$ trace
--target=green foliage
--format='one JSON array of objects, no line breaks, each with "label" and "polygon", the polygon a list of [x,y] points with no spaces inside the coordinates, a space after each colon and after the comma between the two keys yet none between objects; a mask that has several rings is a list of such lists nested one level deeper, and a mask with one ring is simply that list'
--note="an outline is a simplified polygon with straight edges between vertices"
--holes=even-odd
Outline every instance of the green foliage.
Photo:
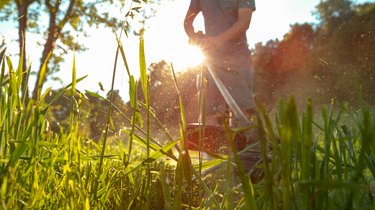
[{"label": "green foliage", "polygon": [[6,5],[10,4],[11,0],[4,0],[0,2],[0,9],[3,9]]},{"label": "green foliage", "polygon": [[351,12],[352,1],[350,0],[324,0],[326,1],[321,1],[316,7],[317,11],[317,15],[320,20],[323,24],[339,17],[347,17]]}]

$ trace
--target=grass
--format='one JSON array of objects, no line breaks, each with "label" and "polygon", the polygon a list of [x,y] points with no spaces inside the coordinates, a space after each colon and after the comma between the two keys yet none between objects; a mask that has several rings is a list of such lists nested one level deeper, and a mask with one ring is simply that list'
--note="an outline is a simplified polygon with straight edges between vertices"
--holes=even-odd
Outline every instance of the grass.
[{"label": "grass", "polygon": [[[115,141],[108,143],[106,134],[98,144],[87,137],[79,127],[80,121],[80,98],[84,95],[75,90],[76,83],[83,79],[75,76],[75,63],[72,69],[72,83],[55,96],[55,100],[68,90],[76,97],[71,97],[71,115],[68,129],[55,133],[50,131],[46,116],[54,100],[48,104],[43,100],[50,90],[48,89],[35,100],[25,101],[25,92],[21,92],[22,76],[21,63],[15,69],[9,58],[0,52],[1,66],[0,85],[0,201],[1,209],[177,209],[374,209],[375,179],[375,128],[374,111],[366,107],[356,110],[351,110],[344,106],[337,110],[328,105],[322,108],[319,113],[313,113],[313,103],[309,99],[305,110],[297,110],[296,104],[293,98],[279,101],[277,115],[271,117],[259,103],[257,113],[257,128],[263,161],[258,167],[264,171],[263,180],[253,183],[240,169],[237,177],[233,175],[233,165],[238,163],[237,151],[233,150],[233,156],[223,155],[207,160],[192,161],[190,152],[185,149],[184,144],[185,139],[184,110],[181,101],[181,135],[175,139],[165,131],[169,141],[162,146],[154,139],[150,129],[151,118],[157,119],[150,106],[148,81],[144,61],[143,40],[141,40],[141,83],[144,102],[139,101],[136,90],[138,83],[131,74],[127,66],[125,53],[119,41],[119,49],[129,75],[131,105],[134,111],[128,127],[122,131],[128,136],[129,142]],[[139,112],[141,108],[147,111],[146,117],[142,118]],[[109,109],[107,129],[111,122]],[[178,80],[174,79],[178,91]],[[229,130],[228,136],[235,136]]]}]

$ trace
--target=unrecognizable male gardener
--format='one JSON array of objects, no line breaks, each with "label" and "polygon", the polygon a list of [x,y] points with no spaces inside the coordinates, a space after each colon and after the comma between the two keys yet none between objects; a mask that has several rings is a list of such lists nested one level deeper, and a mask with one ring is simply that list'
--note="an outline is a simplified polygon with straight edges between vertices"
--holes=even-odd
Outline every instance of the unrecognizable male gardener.
[{"label": "unrecognizable male gardener", "polygon": [[[184,27],[187,34],[192,42],[199,42],[205,54],[207,61],[224,84],[231,95],[237,104],[244,113],[251,113],[254,107],[252,84],[252,75],[250,57],[246,35],[246,32],[250,25],[252,14],[255,10],[255,5],[254,0],[191,0],[190,6],[186,15],[184,23]],[[206,75],[208,81],[207,94],[206,124],[220,126],[219,118],[227,111],[227,104],[210,76]],[[205,35],[203,36],[202,32],[195,32],[193,24],[195,18],[201,11],[203,15],[205,26]]]},{"label": "unrecognizable male gardener", "polygon": [[[250,53],[248,46],[246,34],[251,22],[252,14],[255,10],[255,4],[254,0],[191,0],[190,5],[185,18],[184,27],[186,33],[189,37],[191,42],[198,43],[203,50],[206,57],[206,61],[222,82],[231,95],[242,112],[248,114],[253,113],[255,105],[253,98],[252,83],[252,75]],[[227,104],[217,87],[211,76],[206,71],[205,76],[207,80],[206,119],[206,125],[222,126],[219,120],[227,110]],[[193,25],[194,20],[201,11],[203,15],[205,27],[205,35],[201,32],[195,32]]]}]

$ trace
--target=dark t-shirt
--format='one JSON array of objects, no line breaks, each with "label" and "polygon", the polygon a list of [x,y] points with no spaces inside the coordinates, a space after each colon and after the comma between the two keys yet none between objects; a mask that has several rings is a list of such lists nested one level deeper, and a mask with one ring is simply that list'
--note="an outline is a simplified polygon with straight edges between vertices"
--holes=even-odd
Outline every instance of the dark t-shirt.
[{"label": "dark t-shirt", "polygon": [[[201,11],[204,18],[206,35],[210,36],[214,36],[220,34],[228,29],[237,21],[238,17],[238,8],[250,8],[255,10],[255,4],[254,0],[191,0],[190,9],[197,11]],[[247,50],[248,48],[245,32],[242,36],[236,39],[230,40],[223,44],[221,49],[219,49],[220,51],[224,50],[231,53],[237,51]]]}]

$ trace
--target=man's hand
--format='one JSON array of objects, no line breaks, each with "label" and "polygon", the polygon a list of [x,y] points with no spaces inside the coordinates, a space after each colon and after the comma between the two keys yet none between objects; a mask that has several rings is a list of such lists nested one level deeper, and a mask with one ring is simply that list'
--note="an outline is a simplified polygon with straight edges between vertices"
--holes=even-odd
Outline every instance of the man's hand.
[{"label": "man's hand", "polygon": [[201,46],[202,40],[203,40],[205,35],[204,35],[202,31],[199,31],[195,33],[189,37],[189,44],[199,46]]},{"label": "man's hand", "polygon": [[204,51],[210,51],[216,48],[221,46],[224,43],[216,36],[207,36],[201,31],[199,31],[190,36],[189,40],[189,44],[194,45],[199,47]]}]

